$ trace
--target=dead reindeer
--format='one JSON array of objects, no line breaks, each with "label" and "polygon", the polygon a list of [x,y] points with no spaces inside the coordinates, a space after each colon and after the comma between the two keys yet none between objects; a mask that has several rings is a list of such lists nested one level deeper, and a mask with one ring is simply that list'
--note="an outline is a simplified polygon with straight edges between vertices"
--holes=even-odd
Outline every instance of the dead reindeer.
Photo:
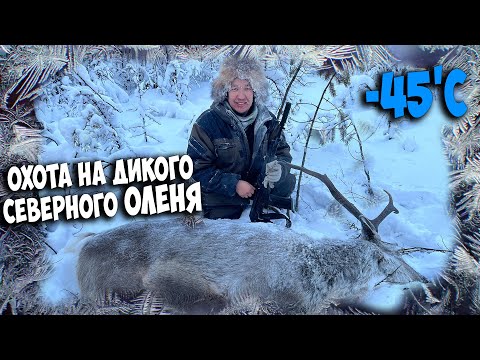
[{"label": "dead reindeer", "polygon": [[400,283],[427,282],[425,278],[404,262],[394,246],[383,242],[378,233],[378,226],[392,212],[398,213],[388,192],[389,203],[379,216],[372,220],[368,219],[338,191],[326,176],[289,164],[323,181],[333,195],[362,225],[362,239],[316,239],[277,225],[262,223],[244,223],[233,220],[205,220],[196,227],[187,227],[179,221],[172,220],[137,222],[121,226],[89,238],[81,250],[77,266],[77,273],[82,299],[86,301],[104,300],[106,293],[134,294],[144,290],[157,294],[168,305],[183,313],[225,313],[225,309],[237,309],[245,300],[256,299],[260,303],[274,303],[280,313],[319,313],[331,304],[339,301],[359,299],[381,281]]}]

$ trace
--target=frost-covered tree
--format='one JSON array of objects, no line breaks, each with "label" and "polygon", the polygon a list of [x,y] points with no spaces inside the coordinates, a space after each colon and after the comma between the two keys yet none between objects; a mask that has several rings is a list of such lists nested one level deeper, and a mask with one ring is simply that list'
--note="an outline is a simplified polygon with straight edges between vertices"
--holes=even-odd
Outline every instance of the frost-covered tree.
[{"label": "frost-covered tree", "polygon": [[450,262],[445,278],[449,285],[449,291],[456,297],[456,301],[449,299],[447,305],[451,312],[471,313],[480,314],[480,274],[479,270],[480,252],[480,130],[479,124],[480,110],[480,55],[479,57],[480,47],[475,45],[449,47],[449,51],[440,61],[447,71],[456,68],[462,69],[467,75],[467,79],[464,84],[457,86],[459,89],[458,94],[465,101],[468,110],[464,116],[453,122],[451,127],[446,128],[444,137],[445,149],[451,163],[452,175],[451,179],[452,201],[452,211],[457,218],[456,225],[458,246]]}]

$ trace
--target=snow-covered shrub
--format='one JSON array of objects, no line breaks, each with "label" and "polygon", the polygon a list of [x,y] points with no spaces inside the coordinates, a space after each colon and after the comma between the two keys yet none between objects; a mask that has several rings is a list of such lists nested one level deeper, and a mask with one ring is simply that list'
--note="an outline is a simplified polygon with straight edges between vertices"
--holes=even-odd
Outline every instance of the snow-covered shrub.
[{"label": "snow-covered shrub", "polygon": [[44,135],[48,138],[54,140],[58,145],[66,143],[73,149],[75,149],[75,157],[92,157],[107,156],[122,147],[122,136],[119,136],[116,115],[122,110],[120,102],[128,101],[128,95],[113,82],[109,68],[100,62],[91,61],[90,70],[80,64],[73,73],[67,74],[54,78],[52,82],[45,86],[43,94],[36,101],[37,117],[40,121],[53,118],[41,115],[49,110],[55,114],[54,121],[44,122],[45,131]]},{"label": "snow-covered shrub", "polygon": [[189,60],[185,62],[182,62],[178,60],[173,60],[168,65],[166,69],[163,83],[163,87],[169,91],[175,93],[177,101],[182,104],[186,101],[192,88],[192,82],[197,82],[197,79],[201,78],[202,69],[201,64],[198,60]]},{"label": "snow-covered shrub", "polygon": [[114,79],[117,84],[124,90],[131,95],[138,86],[137,79],[137,72],[133,64],[129,63],[125,67],[118,70],[114,75]]}]

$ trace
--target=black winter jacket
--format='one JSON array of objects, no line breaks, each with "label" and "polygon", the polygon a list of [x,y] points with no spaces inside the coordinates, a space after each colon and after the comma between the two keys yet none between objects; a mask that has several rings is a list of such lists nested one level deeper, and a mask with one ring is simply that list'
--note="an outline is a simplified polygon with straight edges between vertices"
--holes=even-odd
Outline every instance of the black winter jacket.
[{"label": "black winter jacket", "polygon": [[[246,134],[243,129],[229,113],[223,102],[218,104],[212,104],[210,108],[201,114],[193,126],[188,144],[187,153],[192,159],[194,163],[193,179],[201,183],[203,206],[209,206],[239,204],[248,204],[250,199],[244,199],[236,194],[236,185],[239,180],[245,180],[254,186],[258,186],[257,181],[261,168],[264,164],[264,157],[267,149],[266,132],[278,119],[263,105],[258,105],[258,114],[254,124],[254,135],[253,154],[251,154]],[[287,162],[291,162],[290,148],[282,132],[276,155],[278,160],[283,160]],[[280,188],[288,172],[283,167],[281,178],[272,190],[275,194],[275,188]]]}]

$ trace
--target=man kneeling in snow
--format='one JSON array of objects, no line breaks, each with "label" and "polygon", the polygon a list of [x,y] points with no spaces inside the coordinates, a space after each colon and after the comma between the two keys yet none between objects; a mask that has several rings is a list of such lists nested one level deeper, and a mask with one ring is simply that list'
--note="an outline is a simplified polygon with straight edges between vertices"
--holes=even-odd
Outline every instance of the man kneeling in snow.
[{"label": "man kneeling in snow", "polygon": [[[201,183],[203,211],[204,217],[214,219],[222,218],[239,219],[244,209],[248,206],[258,184],[258,178],[263,165],[268,143],[265,135],[278,121],[264,104],[268,97],[268,83],[261,64],[258,60],[251,58],[230,57],[225,60],[220,70],[219,76],[213,81],[212,88],[213,103],[210,108],[201,114],[193,126],[188,144],[187,153],[192,159],[194,163],[193,179]],[[266,174],[263,186],[270,186],[272,196],[289,199],[295,186],[295,176],[277,161],[266,164]],[[290,148],[282,131],[276,154],[276,159],[291,162]]]}]

